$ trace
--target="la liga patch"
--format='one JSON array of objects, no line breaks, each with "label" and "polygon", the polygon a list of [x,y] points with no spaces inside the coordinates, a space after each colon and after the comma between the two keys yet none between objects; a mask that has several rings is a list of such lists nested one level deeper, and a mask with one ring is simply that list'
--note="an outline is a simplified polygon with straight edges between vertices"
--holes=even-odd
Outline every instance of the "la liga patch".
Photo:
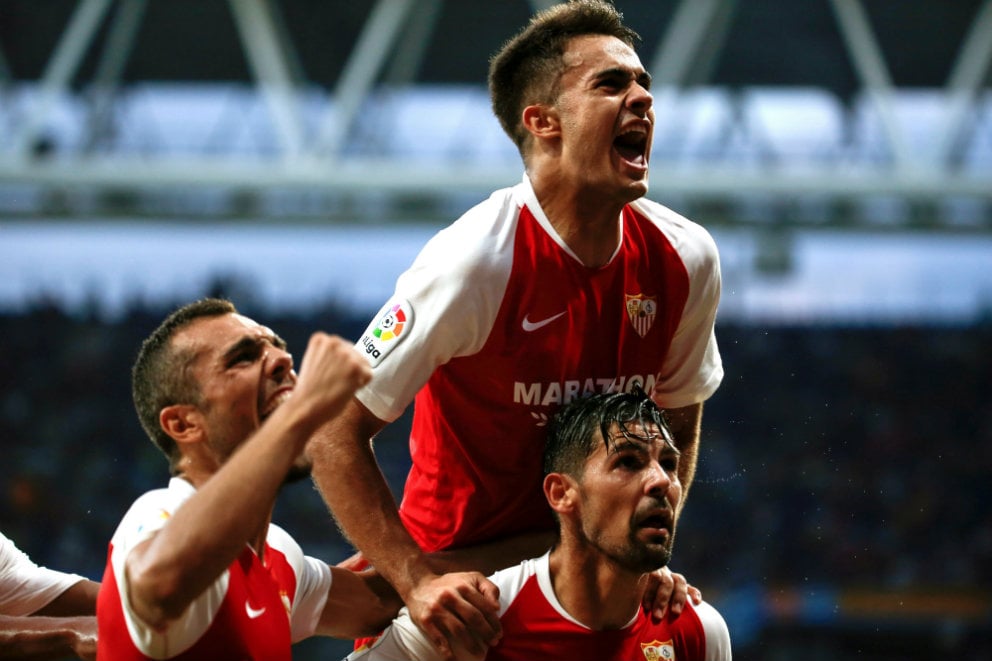
[{"label": "la liga patch", "polygon": [[386,303],[377,314],[374,320],[362,336],[359,342],[359,347],[367,356],[372,367],[377,366],[390,351],[398,345],[400,341],[409,334],[414,318],[412,305],[406,299],[393,299]]}]

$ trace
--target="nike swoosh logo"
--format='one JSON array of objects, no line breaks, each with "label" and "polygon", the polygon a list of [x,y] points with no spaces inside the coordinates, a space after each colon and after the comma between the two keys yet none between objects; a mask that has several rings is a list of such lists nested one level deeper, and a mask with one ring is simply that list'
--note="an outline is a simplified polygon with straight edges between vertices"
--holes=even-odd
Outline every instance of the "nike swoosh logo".
[{"label": "nike swoosh logo", "polygon": [[539,321],[533,322],[530,321],[526,315],[522,322],[522,327],[525,332],[531,332],[539,329],[547,325],[566,314],[567,310],[550,317]]},{"label": "nike swoosh logo", "polygon": [[255,619],[262,615],[266,610],[265,606],[259,609],[253,609],[247,601],[245,603],[245,607],[247,615],[250,619]]}]

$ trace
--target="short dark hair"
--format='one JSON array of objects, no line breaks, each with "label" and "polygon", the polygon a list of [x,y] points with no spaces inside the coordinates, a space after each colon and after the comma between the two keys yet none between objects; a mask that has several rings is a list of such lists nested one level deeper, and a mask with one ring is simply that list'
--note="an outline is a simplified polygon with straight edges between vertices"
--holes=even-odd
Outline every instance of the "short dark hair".
[{"label": "short dark hair", "polygon": [[188,367],[193,356],[188,351],[178,350],[172,345],[172,340],[179,331],[197,319],[237,313],[235,306],[229,300],[205,298],[183,306],[173,312],[143,341],[132,369],[132,397],[141,425],[149,437],[169,459],[170,470],[174,475],[180,457],[176,443],[161,427],[159,417],[161,410],[170,405],[184,403],[199,404],[201,395],[198,385],[189,376]]},{"label": "short dark hair", "polygon": [[[643,433],[634,430],[638,426],[655,425],[668,445],[677,451],[663,411],[639,386],[628,392],[615,392],[590,395],[574,400],[560,409],[550,421],[544,456],[544,474],[559,473],[581,478],[586,459],[591,455],[600,440],[605,444],[608,450],[615,445],[614,440],[617,436],[644,439]],[[597,429],[600,433],[597,439]]]},{"label": "short dark hair", "polygon": [[616,37],[632,48],[641,41],[638,33],[623,24],[623,16],[611,3],[604,0],[573,0],[552,7],[534,15],[527,26],[506,42],[490,60],[488,81],[493,111],[503,128],[523,155],[527,134],[521,122],[523,108],[534,103],[550,103],[557,97],[559,80],[564,68],[563,55],[570,39],[587,35],[604,35]]}]

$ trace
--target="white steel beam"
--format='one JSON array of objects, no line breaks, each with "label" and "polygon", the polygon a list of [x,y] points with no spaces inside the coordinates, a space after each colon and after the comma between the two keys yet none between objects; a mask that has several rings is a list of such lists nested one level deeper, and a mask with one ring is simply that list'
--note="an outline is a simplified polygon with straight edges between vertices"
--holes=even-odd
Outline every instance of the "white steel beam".
[{"label": "white steel beam", "polygon": [[272,14],[276,9],[269,0],[230,0],[230,6],[238,27],[244,51],[266,101],[282,145],[284,158],[294,158],[302,152],[305,139],[298,103],[297,86],[293,80],[285,49],[280,42],[279,34]]},{"label": "white steel beam", "polygon": [[[265,190],[302,188],[321,191],[360,193],[413,193],[442,195],[457,192],[484,192],[518,183],[522,168],[510,166],[480,166],[467,168],[459,164],[430,165],[398,159],[351,159],[339,162],[290,161],[274,169],[269,162],[198,157],[149,159],[119,158],[90,159],[84,168],[77,162],[41,162],[18,165],[0,161],[0,181],[68,187],[151,190],[177,187],[187,190],[218,188]],[[809,195],[853,199],[863,196],[894,195],[911,200],[931,200],[951,196],[967,196],[992,202],[992,187],[988,176],[945,171],[940,173],[840,168],[828,171],[801,172],[785,168],[744,170],[731,166],[701,166],[690,168],[664,163],[652,165],[650,184],[654,195],[684,195],[705,200],[750,195],[773,195],[793,199]]]},{"label": "white steel beam", "polygon": [[13,152],[18,159],[26,159],[59,95],[66,91],[86,52],[112,0],[83,0],[77,7],[44,72],[36,101],[19,130],[14,142]]},{"label": "white steel beam", "polygon": [[983,83],[988,78],[992,61],[992,0],[986,0],[976,13],[972,21],[970,31],[962,46],[945,90],[946,97],[944,124],[938,131],[938,137],[934,154],[934,163],[945,168],[950,165],[953,147],[962,136],[966,120],[975,107],[975,101]]},{"label": "white steel beam", "polygon": [[337,154],[352,127],[356,115],[369,94],[377,76],[396,41],[413,5],[413,0],[378,0],[341,75],[332,96],[334,102],[325,115],[316,142],[316,155]]},{"label": "white steel beam", "polygon": [[914,169],[918,161],[913,159],[907,141],[896,116],[892,101],[893,87],[884,59],[860,0],[831,0],[841,33],[856,71],[861,79],[866,93],[877,111],[883,130],[887,136],[895,167],[899,169]]},{"label": "white steel beam", "polygon": [[83,146],[83,151],[90,151],[97,147],[107,133],[112,120],[114,102],[117,96],[120,81],[126,62],[131,53],[135,38],[147,5],[147,0],[128,0],[118,4],[110,29],[107,40],[103,47],[100,60],[92,84],[88,125]]}]

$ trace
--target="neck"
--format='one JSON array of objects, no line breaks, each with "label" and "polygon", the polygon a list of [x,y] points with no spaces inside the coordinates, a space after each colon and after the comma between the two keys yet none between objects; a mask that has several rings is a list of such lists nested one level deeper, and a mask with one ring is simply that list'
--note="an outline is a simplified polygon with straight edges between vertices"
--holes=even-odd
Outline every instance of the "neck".
[{"label": "neck", "polygon": [[537,199],[549,221],[560,237],[583,263],[590,268],[597,268],[607,264],[619,245],[621,228],[620,217],[624,203],[561,181],[559,176],[530,176]]},{"label": "neck", "polygon": [[561,543],[552,550],[549,560],[551,581],[557,598],[562,607],[574,618],[592,630],[614,630],[622,628],[630,622],[640,606],[643,574],[630,572],[594,552],[565,543]]}]

